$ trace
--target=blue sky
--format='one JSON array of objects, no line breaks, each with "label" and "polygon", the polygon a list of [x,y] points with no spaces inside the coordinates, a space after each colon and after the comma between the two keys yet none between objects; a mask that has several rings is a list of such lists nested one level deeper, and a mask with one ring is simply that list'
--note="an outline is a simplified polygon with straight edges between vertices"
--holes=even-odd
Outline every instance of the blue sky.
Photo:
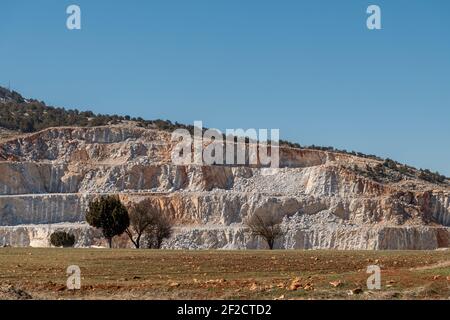
[{"label": "blue sky", "polygon": [[[50,104],[100,113],[115,113],[152,119],[159,118],[191,124],[196,120],[203,120],[205,126],[220,128],[280,128],[281,137],[307,145],[326,145],[389,157],[418,167],[429,168],[450,175],[450,0],[343,1],[257,0],[172,0],[126,1],[2,0],[0,12],[0,86],[11,82],[12,88],[26,96],[41,99]],[[82,31],[66,30],[66,7],[71,4],[80,5],[82,12]],[[366,8],[371,4],[380,5],[382,12],[382,31],[369,31],[366,27]]]}]

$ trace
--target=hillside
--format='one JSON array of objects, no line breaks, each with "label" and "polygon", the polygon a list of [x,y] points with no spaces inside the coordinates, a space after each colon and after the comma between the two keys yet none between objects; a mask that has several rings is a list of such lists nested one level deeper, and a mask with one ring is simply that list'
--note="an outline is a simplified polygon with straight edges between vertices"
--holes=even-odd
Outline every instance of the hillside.
[{"label": "hillside", "polygon": [[[83,111],[47,106],[44,102],[33,99],[26,99],[19,93],[0,87],[0,140],[24,133],[31,133],[54,127],[74,126],[81,127],[90,127],[123,124],[133,122],[136,126],[148,129],[153,129],[171,132],[178,128],[186,129],[193,133],[194,126],[177,123],[173,123],[169,120],[145,120],[139,117],[135,118],[129,116],[109,115],[96,114],[90,111]],[[410,177],[416,178],[430,182],[448,184],[450,180],[438,172],[433,172],[427,169],[419,169],[399,163],[390,159],[383,159],[374,155],[367,155],[360,152],[342,150],[338,150],[332,147],[308,146],[303,147],[297,143],[281,140],[280,145],[288,147],[326,151],[382,161],[382,165],[375,168],[358,168],[361,174],[380,180],[393,179],[398,181]]]},{"label": "hillside", "polygon": [[[177,223],[176,234],[163,244],[167,248],[202,249],[224,248],[235,249],[264,247],[263,243],[249,235],[243,223],[245,219],[255,213],[268,213],[282,217],[286,236],[275,245],[279,248],[334,249],[432,249],[448,246],[450,219],[450,187],[446,184],[436,184],[405,175],[398,179],[393,179],[400,173],[383,165],[382,161],[326,151],[280,147],[280,169],[239,166],[179,166],[172,164],[170,155],[174,145],[168,132],[140,127],[132,123],[85,128],[75,127],[51,128],[18,138],[12,138],[0,144],[0,245],[29,246],[47,246],[49,233],[53,230],[69,230],[77,235],[78,247],[103,243],[98,233],[83,223],[87,203],[99,194],[118,194],[125,203],[150,199],[153,209],[170,215]],[[115,244],[124,245],[124,238]],[[385,172],[382,176],[378,170]]]},{"label": "hillside", "polygon": [[20,93],[0,87],[0,126],[1,128],[24,133],[30,133],[52,127],[71,126],[89,127],[116,124],[126,121],[135,121],[139,126],[153,129],[168,130],[172,131],[177,128],[186,128],[192,130],[193,126],[187,126],[177,123],[173,124],[169,121],[159,120],[145,120],[141,118],[132,118],[128,116],[110,115],[95,114],[91,111],[80,111],[76,109],[71,110],[63,108],[48,106],[44,102],[33,99],[24,99]]},{"label": "hillside", "polygon": [[[0,106],[2,126],[8,129],[7,136],[0,143],[0,245],[25,246],[48,246],[49,234],[55,230],[68,230],[77,235],[77,247],[105,244],[98,233],[83,222],[88,203],[98,195],[117,194],[124,203],[138,202],[148,198],[154,211],[167,213],[176,224],[176,233],[162,245],[166,248],[187,249],[235,249],[264,248],[264,243],[250,234],[244,223],[245,219],[257,213],[274,215],[283,220],[284,235],[276,244],[276,248],[297,249],[433,249],[450,246],[450,182],[440,175],[399,164],[392,160],[336,151],[328,148],[297,148],[285,144],[280,147],[280,169],[274,169],[261,166],[222,165],[175,165],[171,159],[171,151],[175,148],[170,129],[182,125],[161,121],[148,121],[116,116],[108,116],[49,107],[43,103],[23,98],[19,95],[3,91],[3,102]],[[126,238],[116,239],[116,246],[131,246]],[[29,123],[21,128],[19,123]]]}]

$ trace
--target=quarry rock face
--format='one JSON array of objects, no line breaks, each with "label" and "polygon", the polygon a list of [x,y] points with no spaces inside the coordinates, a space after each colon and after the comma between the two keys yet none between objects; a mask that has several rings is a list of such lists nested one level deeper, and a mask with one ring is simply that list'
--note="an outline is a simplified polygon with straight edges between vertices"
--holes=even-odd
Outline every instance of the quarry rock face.
[{"label": "quarry rock face", "polygon": [[[261,166],[215,165],[174,165],[171,160],[171,152],[174,148],[170,133],[127,125],[88,128],[52,128],[33,134],[14,137],[0,142],[0,245],[23,246],[49,246],[49,235],[56,230],[72,231],[77,237],[77,246],[105,245],[100,232],[89,227],[83,220],[89,201],[101,195],[118,194],[123,202],[128,203],[150,198],[153,210],[170,215],[176,223],[175,234],[163,244],[163,248],[186,249],[242,249],[265,248],[264,242],[252,236],[244,224],[245,219],[255,213],[266,213],[282,218],[284,234],[275,244],[275,248],[298,249],[434,249],[449,246],[450,208],[450,187],[407,178],[396,182],[380,182],[362,174],[356,169],[377,165],[379,161],[345,154],[306,149],[280,148],[280,168],[276,169]],[[116,245],[127,246],[126,239],[118,239]]]}]

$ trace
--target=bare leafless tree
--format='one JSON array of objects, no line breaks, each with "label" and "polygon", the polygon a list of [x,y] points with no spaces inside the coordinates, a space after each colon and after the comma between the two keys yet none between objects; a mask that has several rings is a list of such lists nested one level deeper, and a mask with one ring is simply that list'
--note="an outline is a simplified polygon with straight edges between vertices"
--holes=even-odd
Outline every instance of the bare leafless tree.
[{"label": "bare leafless tree", "polygon": [[140,244],[142,236],[155,224],[157,219],[156,215],[152,209],[152,203],[147,199],[136,204],[132,204],[129,208],[130,225],[125,231],[136,248],[140,249]]},{"label": "bare leafless tree", "polygon": [[172,235],[173,231],[173,224],[172,220],[163,214],[159,214],[156,218],[154,223],[145,231],[145,242],[147,248],[156,249],[160,249],[164,239],[168,238]]},{"label": "bare leafless tree", "polygon": [[163,212],[149,199],[146,199],[138,203],[130,205],[128,211],[129,211],[130,225],[127,229],[126,232],[132,242],[136,248],[147,247],[147,248],[158,249],[160,248],[164,239],[170,237],[173,231],[173,221]]},{"label": "bare leafless tree", "polygon": [[268,213],[255,213],[249,218],[245,221],[245,223],[251,231],[252,235],[263,238],[267,243],[271,251],[274,245],[275,240],[283,235],[283,232],[281,228],[281,219],[276,217],[272,214]]}]

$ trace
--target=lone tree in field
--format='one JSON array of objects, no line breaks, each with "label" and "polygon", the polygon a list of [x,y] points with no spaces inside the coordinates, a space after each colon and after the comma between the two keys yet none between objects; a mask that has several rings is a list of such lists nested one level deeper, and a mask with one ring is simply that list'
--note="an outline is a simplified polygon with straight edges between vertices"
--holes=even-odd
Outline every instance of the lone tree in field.
[{"label": "lone tree in field", "polygon": [[112,240],[114,236],[123,234],[129,226],[130,222],[127,209],[125,207],[116,196],[108,196],[106,197],[102,197],[90,203],[86,216],[86,221],[93,227],[101,229],[104,237],[107,239],[109,247],[112,248]]},{"label": "lone tree in field", "polygon": [[69,247],[73,247],[75,243],[75,236],[66,232],[62,231],[57,231],[53,233],[52,233],[50,237],[50,244],[56,247],[62,247],[66,248]]},{"label": "lone tree in field", "polygon": [[270,250],[272,250],[274,245],[275,240],[283,235],[283,232],[281,228],[281,219],[277,218],[273,215],[268,213],[264,214],[258,214],[254,213],[245,223],[250,230],[252,235],[262,238],[266,241],[268,245]]},{"label": "lone tree in field", "polygon": [[132,242],[136,248],[141,248],[142,246],[153,249],[159,249],[161,246],[164,239],[171,236],[173,227],[172,221],[153,204],[149,198],[136,204],[131,205],[129,209],[130,225],[127,229],[126,232]]},{"label": "lone tree in field", "polygon": [[128,236],[137,249],[139,249],[142,236],[155,224],[157,219],[155,215],[152,210],[152,205],[149,200],[145,200],[135,204],[131,205],[129,209],[130,226],[125,231]]},{"label": "lone tree in field", "polygon": [[161,214],[156,216],[155,222],[146,230],[145,235],[145,239],[146,247],[152,249],[160,249],[162,245],[163,240],[170,237],[173,232],[173,224],[170,218]]}]

